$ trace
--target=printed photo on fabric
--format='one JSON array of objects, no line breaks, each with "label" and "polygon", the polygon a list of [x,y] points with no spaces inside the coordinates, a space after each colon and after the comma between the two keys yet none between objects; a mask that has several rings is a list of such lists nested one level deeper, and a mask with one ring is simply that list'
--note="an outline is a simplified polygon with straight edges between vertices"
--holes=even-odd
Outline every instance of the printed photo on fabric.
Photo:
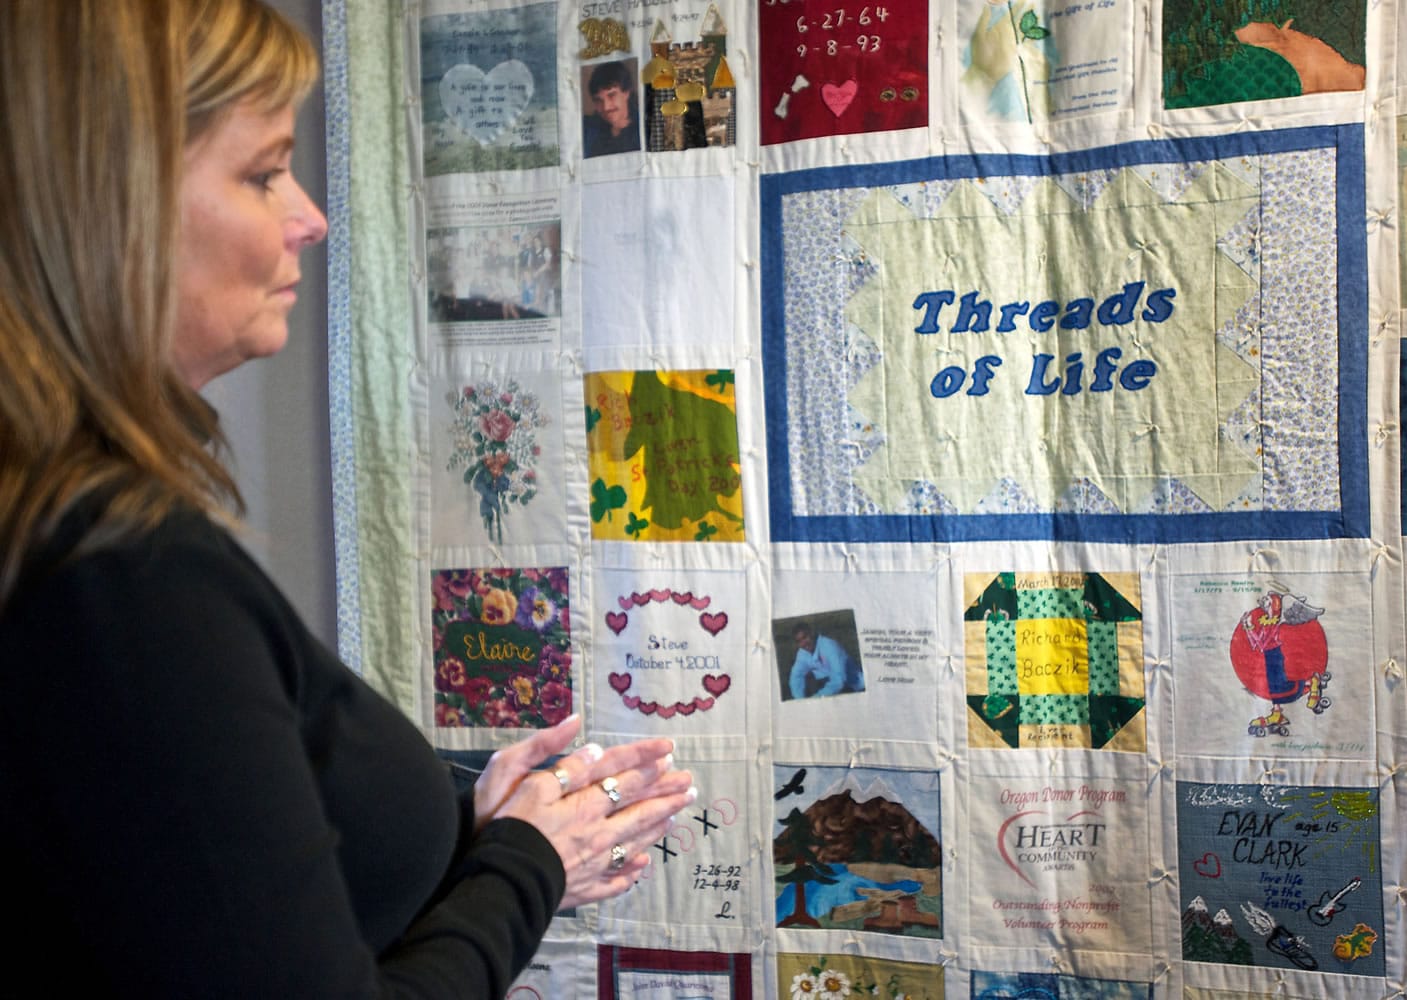
[{"label": "printed photo on fabric", "polygon": [[687,952],[602,945],[598,949],[598,1000],[730,1000],[753,1000],[751,955],[737,953]]},{"label": "printed photo on fabric", "polygon": [[971,979],[971,1000],[1152,1000],[1152,986],[1147,983],[1102,979],[1058,973],[1002,972],[974,970]]},{"label": "printed photo on fabric", "polygon": [[776,653],[782,700],[831,696],[846,693],[859,693],[865,690],[863,664],[853,609],[844,609],[805,616],[774,619],[772,624],[774,647]]},{"label": "printed photo on fabric", "polygon": [[1041,747],[1082,748],[1143,752],[1147,745],[1141,601],[1138,575],[1130,573],[1013,573],[966,575],[964,624],[967,667],[968,742],[971,747]]},{"label": "printed photo on fabric", "polygon": [[462,568],[433,570],[429,579],[433,652],[435,725],[439,728],[546,728],[569,716],[573,705],[568,572],[564,567],[540,568]]},{"label": "printed photo on fabric", "polygon": [[882,768],[844,768],[778,763],[774,768],[774,813],[772,855],[776,894],[776,924],[778,928],[841,930],[938,939],[942,934],[942,856],[938,774]]},{"label": "printed photo on fabric", "polygon": [[763,296],[772,537],[800,541],[1073,537],[1152,540],[1362,536],[1369,530],[1367,493],[1344,485],[1365,481],[1366,287],[1362,129],[1348,126],[1130,144],[1048,157],[958,157],[764,176],[762,183]]},{"label": "printed photo on fabric", "polygon": [[1373,760],[1375,719],[1372,603],[1368,573],[1325,572],[1317,573],[1231,574],[1208,572],[1170,578],[1173,637],[1172,675],[1177,706],[1177,741],[1181,753],[1234,756],[1272,756],[1280,758]]},{"label": "printed photo on fabric", "polygon": [[1162,7],[1163,103],[1169,109],[1293,97],[1313,93],[1363,90],[1365,81],[1367,0],[1164,0]]},{"label": "printed photo on fabric", "polygon": [[761,860],[754,854],[751,830],[756,821],[747,813],[749,768],[736,761],[704,762],[679,755],[679,766],[689,768],[701,793],[700,799],[677,814],[668,832],[650,847],[651,862],[629,893],[599,905],[600,918],[643,925],[715,927],[722,932],[736,932],[747,924],[756,904]]},{"label": "printed photo on fabric", "polygon": [[1179,782],[1177,788],[1178,865],[1182,914],[1182,957],[1188,961],[1276,968],[1359,976],[1384,976],[1384,916],[1378,789],[1370,788]]},{"label": "printed photo on fabric", "polygon": [[561,480],[565,463],[560,377],[556,372],[524,372],[496,377],[450,374],[430,379],[430,441],[431,543],[438,546],[521,543],[566,537],[566,490]]},{"label": "printed photo on fabric", "polygon": [[651,572],[648,587],[639,570],[602,570],[597,577],[598,613],[593,625],[594,729],[642,735],[745,736],[751,699],[746,668],[746,591],[744,578],[738,573],[675,570]]},{"label": "printed photo on fabric", "polygon": [[836,572],[802,567],[789,562],[773,568],[771,683],[777,693],[773,730],[779,739],[796,740],[794,754],[806,740],[827,737],[896,740],[932,749],[939,741],[939,694],[942,683],[961,683],[957,665],[940,656],[936,616],[937,584],[934,572],[886,571],[884,588],[872,585],[876,575],[859,572]]},{"label": "printed photo on fabric", "polygon": [[592,537],[599,540],[650,541],[741,541],[744,537],[741,469],[736,418],[736,396],[733,371],[639,371],[590,373],[584,377]]},{"label": "printed photo on fabric", "polygon": [[763,3],[756,6],[760,47],[769,57],[760,64],[760,117],[763,145],[816,137],[907,129],[928,125],[928,6],[912,2],[862,3],[857,0],[798,0],[790,3]]},{"label": "printed photo on fabric", "polygon": [[1142,954],[1152,946],[1147,781],[1140,769],[1136,777],[1121,776],[1070,778],[1051,776],[1046,766],[1023,757],[1022,772],[974,776],[969,786],[969,864],[975,874],[968,909],[969,930],[980,939],[1012,946]]},{"label": "printed photo on fabric", "polygon": [[803,1000],[867,996],[888,1000],[945,1000],[944,969],[938,965],[891,960],[858,954],[811,954],[782,952],[777,955],[777,996],[783,1000]]},{"label": "printed photo on fabric", "polygon": [[1131,105],[1134,76],[1129,67],[1129,52],[1134,4],[1129,0],[1102,0],[1074,4],[1041,0],[966,0],[958,4],[960,37],[964,39],[959,106],[965,123],[988,121],[1035,123],[1123,109]]},{"label": "printed photo on fabric", "polygon": [[423,175],[428,178],[446,174],[525,169],[559,164],[559,128],[557,102],[556,3],[539,3],[485,12],[438,14],[421,18],[419,59],[423,134]]},{"label": "printed photo on fabric", "polygon": [[[436,198],[432,214],[435,220],[426,230],[426,305],[432,338],[442,343],[486,347],[499,344],[556,345],[561,309],[561,227],[556,194],[519,198],[497,198],[491,203],[453,197]],[[473,224],[451,224],[451,220],[474,220]]]},{"label": "printed photo on fabric", "polygon": [[583,188],[581,203],[582,231],[581,270],[582,343],[588,362],[602,349],[633,348],[650,354],[671,348],[711,348],[721,358],[733,359],[734,279],[733,267],[735,182],[729,177],[654,178],[648,183],[634,180],[594,183]]},{"label": "printed photo on fabric", "polygon": [[640,98],[637,80],[638,63],[632,59],[613,59],[584,66],[581,72],[581,92],[583,96],[582,127],[583,156],[590,157],[639,151],[641,147]]}]

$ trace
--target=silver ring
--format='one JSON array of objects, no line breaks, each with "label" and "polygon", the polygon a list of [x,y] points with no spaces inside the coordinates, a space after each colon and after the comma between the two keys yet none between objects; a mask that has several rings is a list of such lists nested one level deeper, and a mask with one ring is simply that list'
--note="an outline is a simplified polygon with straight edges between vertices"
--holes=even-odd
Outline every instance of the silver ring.
[{"label": "silver ring", "polygon": [[615,806],[621,802],[621,795],[618,789],[619,784],[617,780],[613,775],[602,779],[598,784],[601,789]]},{"label": "silver ring", "polygon": [[628,856],[626,848],[622,845],[618,843],[611,848],[609,866],[610,870],[615,871],[619,871],[625,866]]},{"label": "silver ring", "polygon": [[566,770],[562,768],[558,768],[552,772],[560,787],[563,796],[568,794],[570,783],[570,776]]}]

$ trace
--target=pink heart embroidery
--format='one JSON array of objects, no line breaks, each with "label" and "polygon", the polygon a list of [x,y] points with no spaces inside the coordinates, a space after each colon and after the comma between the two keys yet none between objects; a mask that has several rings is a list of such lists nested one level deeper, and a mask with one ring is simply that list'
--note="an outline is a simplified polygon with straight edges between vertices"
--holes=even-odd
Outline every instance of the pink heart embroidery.
[{"label": "pink heart embroidery", "polygon": [[670,589],[667,588],[663,589],[652,589],[648,592],[648,596],[654,601],[663,603],[662,602],[668,601],[672,593]]},{"label": "pink heart embroidery", "polygon": [[858,85],[856,81],[851,79],[838,86],[830,83],[823,84],[821,88],[822,101],[832,112],[838,118],[846,111],[852,102],[858,90]]},{"label": "pink heart embroidery", "polygon": [[632,678],[630,674],[626,673],[610,673],[608,678],[610,686],[619,694],[623,694],[632,685]]},{"label": "pink heart embroidery", "polygon": [[677,702],[676,704],[667,706],[661,705],[657,707],[658,716],[665,719],[670,718],[677,712]]},{"label": "pink heart embroidery", "polygon": [[692,702],[687,703],[679,702],[675,702],[674,709],[680,714],[686,716],[691,715],[696,709],[696,705]]},{"label": "pink heart embroidery", "polygon": [[648,594],[632,593],[631,599],[636,606],[643,606],[649,603],[650,598]]},{"label": "pink heart embroidery", "polygon": [[1221,864],[1218,856],[1212,852],[1207,852],[1202,858],[1194,863],[1194,869],[1200,876],[1211,878],[1219,878],[1222,873]]},{"label": "pink heart embroidery", "polygon": [[608,612],[605,617],[606,624],[617,635],[624,631],[628,623],[628,618],[626,614],[615,612]]},{"label": "pink heart embroidery", "polygon": [[657,710],[659,706],[656,702],[651,701],[649,702],[637,702],[639,711],[647,715],[654,714]]},{"label": "pink heart embroidery", "polygon": [[693,700],[693,704],[701,711],[706,711],[712,708],[715,703],[715,699],[711,697],[707,698],[696,696]]},{"label": "pink heart embroidery", "polygon": [[639,707],[641,703],[641,699],[637,696],[630,696],[622,695],[622,702],[627,709],[633,710]]},{"label": "pink heart embroidery", "polygon": [[706,596],[701,597],[694,597],[689,603],[695,610],[704,610],[711,602],[711,598]]},{"label": "pink heart embroidery", "polygon": [[635,606],[630,597],[627,596],[617,597],[618,604],[622,610],[627,611],[631,610]]},{"label": "pink heart embroidery", "polygon": [[717,696],[726,692],[731,687],[731,680],[730,676],[725,674],[717,675],[708,674],[703,677],[702,682],[704,688],[711,694]]},{"label": "pink heart embroidery", "polygon": [[700,623],[703,629],[710,634],[715,636],[727,626],[728,622],[728,616],[726,612],[720,612],[716,614],[704,612],[700,617]]},{"label": "pink heart embroidery", "polygon": [[682,606],[689,603],[693,597],[692,592],[673,592],[671,596],[672,600],[677,604]]}]

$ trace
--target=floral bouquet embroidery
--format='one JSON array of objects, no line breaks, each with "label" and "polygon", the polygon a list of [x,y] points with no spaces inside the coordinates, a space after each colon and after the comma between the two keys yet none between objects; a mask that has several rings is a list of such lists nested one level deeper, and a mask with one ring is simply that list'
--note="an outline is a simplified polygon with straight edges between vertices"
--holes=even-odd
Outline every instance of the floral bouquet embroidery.
[{"label": "floral bouquet embroidery", "polygon": [[572,704],[568,577],[566,567],[550,568],[437,570],[432,573],[432,619],[435,679],[435,719],[437,727],[547,728],[570,715]]},{"label": "floral bouquet embroidery", "polygon": [[503,517],[513,503],[524,507],[538,494],[535,465],[542,452],[533,432],[549,423],[535,395],[511,380],[501,386],[493,381],[464,386],[459,393],[447,393],[446,400],[455,412],[449,428],[453,446],[446,466],[451,471],[463,469],[463,480],[480,496],[479,510],[489,537],[501,543]]}]

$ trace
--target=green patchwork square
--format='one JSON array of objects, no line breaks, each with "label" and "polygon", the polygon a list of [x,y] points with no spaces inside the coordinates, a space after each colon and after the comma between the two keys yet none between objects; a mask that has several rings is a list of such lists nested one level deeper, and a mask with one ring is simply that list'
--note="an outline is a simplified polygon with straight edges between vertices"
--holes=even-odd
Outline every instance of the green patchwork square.
[{"label": "green patchwork square", "polygon": [[1082,589],[1062,588],[1048,588],[1046,589],[1021,589],[1017,591],[1017,614],[1020,619],[1069,618],[1085,618]]},{"label": "green patchwork square", "polygon": [[1020,721],[1022,725],[1087,725],[1089,721],[1089,700],[1087,696],[1075,695],[1041,695],[1023,697],[1020,704]]},{"label": "green patchwork square", "polygon": [[1112,622],[1088,622],[1087,629],[1089,664],[1089,690],[1092,695],[1113,695],[1119,693],[1119,676],[1117,624]]},{"label": "green patchwork square", "polygon": [[986,648],[988,679],[988,693],[1015,695],[1018,691],[1015,650],[1015,622],[989,619],[986,624]]}]

